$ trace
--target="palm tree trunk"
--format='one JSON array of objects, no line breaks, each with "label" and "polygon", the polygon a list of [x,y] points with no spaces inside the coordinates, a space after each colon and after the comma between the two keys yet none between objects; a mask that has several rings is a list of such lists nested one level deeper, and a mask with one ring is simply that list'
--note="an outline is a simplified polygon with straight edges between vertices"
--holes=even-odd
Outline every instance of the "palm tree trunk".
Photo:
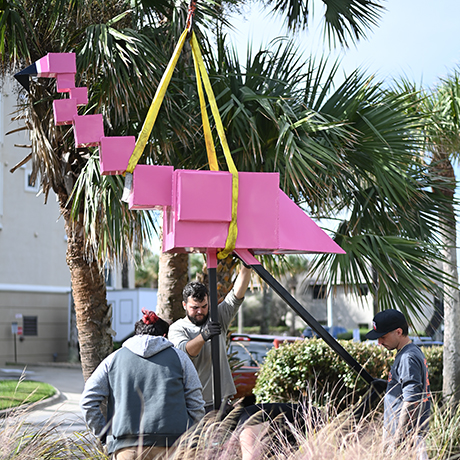
[{"label": "palm tree trunk", "polygon": [[239,263],[237,259],[231,255],[226,258],[218,261],[217,272],[217,290],[219,302],[223,300],[233,287],[234,282],[235,278],[235,270]]},{"label": "palm tree trunk", "polygon": [[373,265],[372,269],[373,287],[373,313],[374,317],[379,311],[378,291],[379,283],[379,277],[378,272]]},{"label": "palm tree trunk", "polygon": [[188,254],[171,254],[161,252],[159,262],[159,276],[156,313],[167,322],[171,323],[184,316],[184,310],[182,306],[182,292],[188,281]]},{"label": "palm tree trunk", "polygon": [[269,334],[270,328],[271,306],[272,302],[273,292],[272,288],[268,285],[264,283],[263,294],[262,308],[260,328],[260,334]]},{"label": "palm tree trunk", "polygon": [[78,334],[76,316],[74,299],[71,293],[70,309],[69,330],[69,349],[68,360],[72,363],[76,363],[80,362],[79,346],[78,339]]},{"label": "palm tree trunk", "polygon": [[444,287],[445,294],[444,301],[444,341],[443,364],[443,397],[456,405],[460,402],[460,321],[459,298],[459,292],[457,287],[450,285],[457,282],[458,278],[456,246],[456,229],[454,212],[452,208],[452,218],[450,222],[446,222],[451,233],[447,238],[445,250],[443,250],[445,259],[449,261],[448,263],[443,263],[443,271],[448,282]]},{"label": "palm tree trunk", "polygon": [[66,259],[70,270],[72,287],[72,294],[74,299],[81,361],[84,380],[88,379],[94,370],[106,356],[112,352],[113,347],[111,323],[112,315],[111,308],[107,305],[104,273],[99,268],[96,261],[90,261],[84,246],[84,231],[80,222],[76,222],[71,219],[69,210],[65,207],[67,195],[63,193],[59,195],[60,208],[65,220],[65,227],[67,238],[67,248]]},{"label": "palm tree trunk", "polygon": [[[235,271],[239,260],[230,255],[224,259],[219,259],[216,272],[217,276],[217,286],[218,302],[221,302],[231,290],[233,287],[235,276]],[[203,267],[203,272],[197,276],[198,280],[204,284],[208,285],[209,283],[206,264]]]},{"label": "palm tree trunk", "polygon": [[442,151],[438,151],[433,160],[433,165],[438,175],[452,180],[443,184],[435,191],[442,194],[450,200],[449,209],[449,214],[441,220],[441,235],[443,239],[443,255],[446,261],[441,265],[446,281],[444,285],[444,341],[443,364],[443,398],[457,405],[460,401],[460,320],[458,280],[457,258],[456,251],[457,242],[456,233],[456,219],[453,201],[455,189],[455,173],[448,155]]},{"label": "palm tree trunk", "polygon": [[[296,332],[296,322],[297,316],[295,312],[292,308],[289,308],[286,316],[287,320],[288,321],[286,321],[289,327],[289,332],[291,336],[293,336],[297,335]],[[290,292],[291,296],[295,299],[296,298],[297,284],[297,277],[295,276],[291,276],[288,282]]]}]

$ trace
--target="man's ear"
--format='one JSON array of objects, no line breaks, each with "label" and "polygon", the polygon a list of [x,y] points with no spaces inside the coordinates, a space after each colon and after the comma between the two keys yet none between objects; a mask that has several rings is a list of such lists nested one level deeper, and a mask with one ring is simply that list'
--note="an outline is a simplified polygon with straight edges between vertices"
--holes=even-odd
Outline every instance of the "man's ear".
[{"label": "man's ear", "polygon": [[182,303],[184,310],[186,310],[186,304],[183,300]]}]

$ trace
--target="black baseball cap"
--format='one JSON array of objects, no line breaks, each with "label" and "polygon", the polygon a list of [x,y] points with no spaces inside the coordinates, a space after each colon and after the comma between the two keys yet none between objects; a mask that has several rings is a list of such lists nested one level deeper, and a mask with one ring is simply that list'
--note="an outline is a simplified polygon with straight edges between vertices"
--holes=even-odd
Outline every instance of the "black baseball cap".
[{"label": "black baseball cap", "polygon": [[380,311],[374,318],[373,321],[373,330],[369,331],[366,335],[367,339],[375,340],[384,335],[399,328],[403,328],[407,325],[407,321],[404,315],[400,312],[396,310],[392,309]]}]

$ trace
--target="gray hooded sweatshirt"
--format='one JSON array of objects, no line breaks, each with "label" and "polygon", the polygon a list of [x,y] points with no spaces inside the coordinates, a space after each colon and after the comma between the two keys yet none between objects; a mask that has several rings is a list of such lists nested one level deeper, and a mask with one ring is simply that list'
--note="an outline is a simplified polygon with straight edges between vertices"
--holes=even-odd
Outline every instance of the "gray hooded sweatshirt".
[{"label": "gray hooded sweatshirt", "polygon": [[[109,453],[128,447],[137,446],[142,438],[142,445],[170,446],[187,428],[201,419],[204,415],[204,403],[201,384],[194,366],[185,353],[173,347],[172,343],[163,337],[147,335],[136,335],[125,342],[122,348],[108,356],[98,367],[87,381],[80,402],[80,406],[87,424],[94,434],[103,440],[107,435],[108,449]],[[100,405],[107,398],[107,421],[101,412]]]}]

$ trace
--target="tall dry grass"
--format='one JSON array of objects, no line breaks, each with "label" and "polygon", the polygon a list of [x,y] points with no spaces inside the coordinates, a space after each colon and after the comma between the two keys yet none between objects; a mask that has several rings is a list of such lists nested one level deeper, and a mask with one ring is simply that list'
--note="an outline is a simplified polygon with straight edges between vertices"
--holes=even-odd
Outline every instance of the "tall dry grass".
[{"label": "tall dry grass", "polygon": [[[416,460],[420,458],[414,449],[409,438],[406,446],[402,446],[394,452],[388,452],[385,448],[382,435],[382,414],[377,411],[359,420],[354,419],[352,408],[339,414],[333,411],[324,413],[322,420],[304,407],[303,412],[304,422],[302,426],[290,423],[280,415],[270,423],[268,430],[258,442],[257,459],[298,460],[375,460],[383,457],[387,460]],[[190,460],[194,459],[207,460],[238,460],[242,459],[239,436],[245,425],[235,427],[234,421],[230,418],[221,422],[209,414],[202,422],[181,438],[177,450],[166,458],[170,460]],[[432,451],[430,458],[437,459],[451,457],[441,457],[439,451]]]},{"label": "tall dry grass", "polygon": [[29,414],[34,408],[34,403],[25,409],[19,408],[12,411],[6,416],[0,419],[0,460],[37,460],[82,459],[107,460],[108,457],[104,454],[102,447],[95,437],[87,433],[75,433],[71,436],[62,434],[59,429],[59,425],[50,420],[45,424],[38,426],[28,423],[27,418]]},{"label": "tall dry grass", "polygon": [[[268,429],[257,442],[258,458],[284,460],[375,460],[383,457],[387,460],[418,460],[418,455],[410,442],[393,453],[386,451],[382,439],[382,413],[378,408],[369,415],[357,421],[353,415],[354,407],[337,414],[332,405],[321,409],[321,417],[312,408],[315,404],[311,400],[301,408],[302,424],[291,424],[281,415],[268,423]],[[108,458],[98,440],[88,432],[64,436],[50,419],[48,425],[37,427],[26,422],[29,409],[25,411],[17,410],[0,420],[0,459],[17,460],[86,459],[104,460]],[[238,410],[234,410],[223,422],[214,414],[209,414],[197,425],[184,434],[177,443],[176,448],[167,454],[164,460],[240,460],[242,456],[239,436],[246,425],[238,425]],[[429,459],[450,460],[460,459],[460,409],[455,410],[446,405],[433,404],[433,412],[429,434],[426,441],[427,451]],[[255,417],[248,420],[248,424],[259,422]]]}]

